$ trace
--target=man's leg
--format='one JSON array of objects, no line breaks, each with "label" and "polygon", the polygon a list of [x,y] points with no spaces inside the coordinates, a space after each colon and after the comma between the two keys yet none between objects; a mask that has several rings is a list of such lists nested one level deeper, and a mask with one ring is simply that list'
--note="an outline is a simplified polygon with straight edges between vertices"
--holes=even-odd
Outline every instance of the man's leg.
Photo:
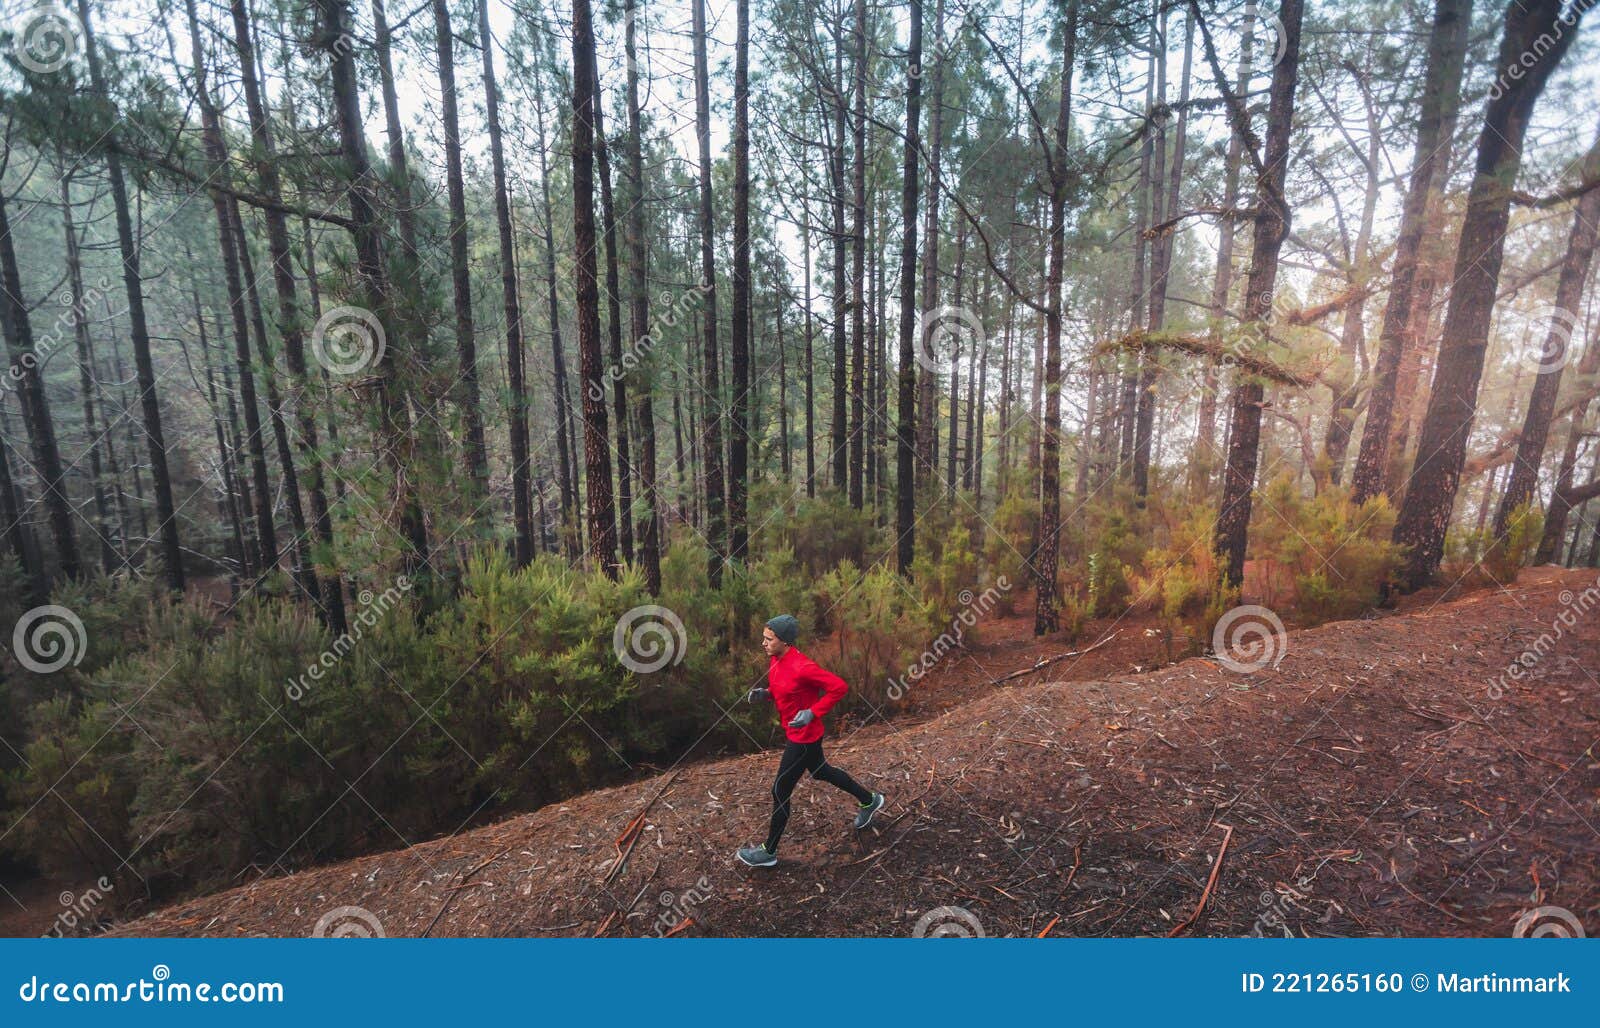
[{"label": "man's leg", "polygon": [[849,793],[857,799],[858,803],[865,805],[873,801],[873,793],[859,785],[848,773],[828,763],[823,755],[820,741],[812,744],[815,748],[812,758],[812,774],[814,778],[827,782]]},{"label": "man's leg", "polygon": [[774,854],[789,817],[791,796],[807,767],[807,746],[789,741],[784,751],[771,791],[774,801],[765,848],[768,853]]}]

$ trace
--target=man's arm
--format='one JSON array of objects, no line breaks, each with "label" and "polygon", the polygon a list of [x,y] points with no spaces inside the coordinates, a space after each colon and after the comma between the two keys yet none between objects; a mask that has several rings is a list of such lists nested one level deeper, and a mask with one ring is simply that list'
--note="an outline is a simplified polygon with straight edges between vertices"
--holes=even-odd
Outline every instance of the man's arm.
[{"label": "man's arm", "polygon": [[824,715],[848,693],[848,687],[842,678],[827,670],[808,658],[799,671],[799,675],[803,681],[820,689],[823,694],[809,707],[818,718]]}]

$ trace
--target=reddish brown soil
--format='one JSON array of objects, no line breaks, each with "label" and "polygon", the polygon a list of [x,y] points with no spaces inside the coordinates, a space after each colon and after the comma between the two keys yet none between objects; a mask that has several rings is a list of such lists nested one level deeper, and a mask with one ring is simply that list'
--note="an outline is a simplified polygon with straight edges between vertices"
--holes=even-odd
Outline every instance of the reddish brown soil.
[{"label": "reddish brown soil", "polygon": [[[693,764],[442,840],[272,879],[170,907],[119,927],[122,935],[305,935],[335,907],[363,907],[392,935],[650,935],[692,916],[682,935],[911,935],[920,915],[942,906],[965,907],[987,935],[1165,935],[1194,912],[1215,869],[1215,882],[1190,934],[1292,934],[1507,936],[1521,912],[1543,905],[1563,906],[1600,933],[1600,608],[1581,614],[1501,698],[1490,698],[1490,682],[1553,625],[1594,571],[1526,570],[1518,584],[1449,600],[1412,596],[1399,612],[1292,632],[1281,664],[1247,676],[1200,657],[1138,675],[1163,661],[1163,640],[1125,619],[1116,644],[997,687],[987,683],[1046,655],[1091,644],[1112,626],[1093,625],[1079,646],[1033,641],[1024,614],[987,625],[977,651],[919,686],[911,716],[839,733],[829,758],[890,798],[876,825],[857,836],[849,826],[853,803],[819,782],[802,782],[777,869],[748,869],[732,860],[733,849],[764,835],[773,753]],[[637,843],[618,874],[614,841],[642,813]]]}]

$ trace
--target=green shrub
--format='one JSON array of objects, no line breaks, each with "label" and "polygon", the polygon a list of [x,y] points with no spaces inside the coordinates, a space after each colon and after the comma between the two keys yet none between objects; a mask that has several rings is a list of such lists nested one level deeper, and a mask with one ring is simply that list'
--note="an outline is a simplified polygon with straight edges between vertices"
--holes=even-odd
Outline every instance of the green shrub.
[{"label": "green shrub", "polygon": [[[1382,590],[1399,565],[1401,550],[1391,539],[1396,514],[1385,496],[1376,496],[1359,507],[1352,505],[1347,487],[1329,487],[1314,497],[1305,497],[1289,474],[1279,475],[1264,489],[1255,507],[1250,530],[1251,558],[1257,563],[1263,584],[1271,581],[1280,573],[1293,583],[1295,608],[1307,624],[1345,617],[1373,607],[1380,601]],[[1264,594],[1256,599],[1275,610],[1289,606],[1288,599]]]}]

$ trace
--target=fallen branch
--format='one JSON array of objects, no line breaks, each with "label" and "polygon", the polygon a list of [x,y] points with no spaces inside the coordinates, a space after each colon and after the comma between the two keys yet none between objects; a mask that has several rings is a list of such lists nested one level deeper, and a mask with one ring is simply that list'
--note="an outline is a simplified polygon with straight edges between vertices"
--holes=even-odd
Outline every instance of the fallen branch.
[{"label": "fallen branch", "polygon": [[1066,659],[1085,655],[1101,648],[1110,643],[1119,633],[1114,631],[1108,636],[1086,649],[1061,654],[1047,658],[1043,658],[1030,667],[1014,672],[993,681],[997,685],[1034,673],[1046,667]]},{"label": "fallen branch", "polygon": [[1187,919],[1177,925],[1168,933],[1167,937],[1174,937],[1186,930],[1197,920],[1203,911],[1211,894],[1224,860],[1234,829],[1227,825],[1220,825],[1224,830],[1224,835],[1218,855],[1214,863],[1206,885],[1194,910]]},{"label": "fallen branch", "polygon": [[641,836],[645,817],[657,801],[681,774],[681,770],[673,773],[648,802],[640,812],[614,841],[617,854],[616,860],[604,880],[608,886],[620,873]]},{"label": "fallen branch", "polygon": [[427,937],[443,916],[463,889],[467,881],[484,868],[506,854],[513,846],[507,846],[474,867],[458,879],[454,886],[450,888],[448,895],[428,925],[423,931],[419,937]]}]

